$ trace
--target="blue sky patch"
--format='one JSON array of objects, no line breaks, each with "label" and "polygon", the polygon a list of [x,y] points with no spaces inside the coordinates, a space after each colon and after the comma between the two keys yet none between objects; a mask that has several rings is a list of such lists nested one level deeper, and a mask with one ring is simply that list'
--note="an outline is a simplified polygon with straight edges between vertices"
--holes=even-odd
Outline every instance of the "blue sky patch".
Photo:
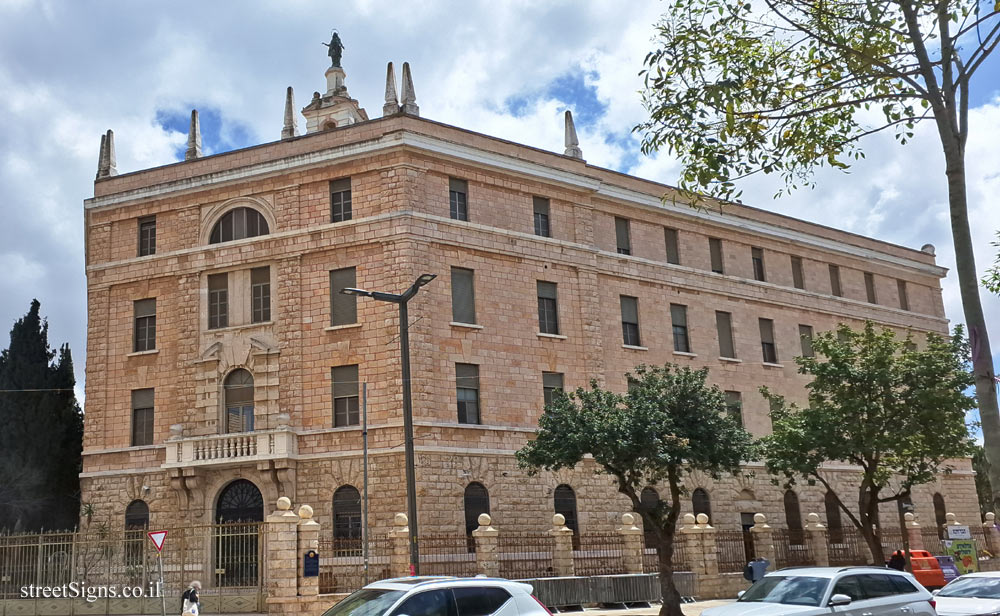
[{"label": "blue sky patch", "polygon": [[[257,144],[256,140],[252,137],[248,127],[240,123],[234,123],[230,121],[224,121],[220,110],[213,108],[198,108],[202,138],[202,145],[203,155],[215,154],[246,147]],[[177,132],[187,135],[189,130],[190,120],[190,110],[185,111],[167,110],[157,110],[155,122],[167,131]],[[186,142],[176,149],[175,154],[177,160],[183,160],[186,149]]]},{"label": "blue sky patch", "polygon": [[502,104],[503,111],[517,117],[523,117],[534,103],[542,99],[553,99],[564,103],[573,113],[578,130],[584,125],[598,121],[607,109],[607,105],[598,99],[596,86],[588,85],[588,78],[591,83],[597,80],[599,76],[595,71],[585,71],[581,69],[565,73],[531,93],[509,97]]}]

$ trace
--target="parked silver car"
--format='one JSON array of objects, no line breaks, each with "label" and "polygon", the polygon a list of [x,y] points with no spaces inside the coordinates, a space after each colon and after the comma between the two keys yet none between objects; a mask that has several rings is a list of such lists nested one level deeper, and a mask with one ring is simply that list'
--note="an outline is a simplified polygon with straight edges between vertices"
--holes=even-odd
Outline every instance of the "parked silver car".
[{"label": "parked silver car", "polygon": [[743,593],[735,603],[705,610],[702,616],[813,616],[834,614],[848,616],[935,616],[935,598],[909,574],[890,569],[870,567],[804,567],[784,569],[769,573]]},{"label": "parked silver car", "polygon": [[1000,572],[991,571],[967,574],[954,579],[935,594],[939,616],[993,616],[1000,613]]}]

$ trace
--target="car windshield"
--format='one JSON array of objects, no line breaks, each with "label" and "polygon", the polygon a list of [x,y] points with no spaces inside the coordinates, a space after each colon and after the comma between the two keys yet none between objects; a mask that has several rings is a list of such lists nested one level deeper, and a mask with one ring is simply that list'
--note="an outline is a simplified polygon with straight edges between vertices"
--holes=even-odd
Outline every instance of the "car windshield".
[{"label": "car windshield", "polygon": [[799,576],[765,576],[744,593],[738,601],[743,602],[761,602],[818,607],[823,598],[824,593],[829,582],[829,578]]},{"label": "car windshield", "polygon": [[988,577],[963,577],[954,580],[945,586],[938,594],[939,597],[956,597],[971,598],[1000,599],[1000,578]]},{"label": "car windshield", "polygon": [[362,589],[352,594],[325,612],[322,616],[381,616],[404,595],[404,591],[396,590]]}]

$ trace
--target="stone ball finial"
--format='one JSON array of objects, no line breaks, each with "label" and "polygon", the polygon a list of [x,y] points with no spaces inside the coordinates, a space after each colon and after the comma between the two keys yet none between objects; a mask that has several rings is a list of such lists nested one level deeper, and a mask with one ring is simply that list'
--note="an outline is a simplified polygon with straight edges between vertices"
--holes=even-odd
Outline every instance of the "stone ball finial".
[{"label": "stone ball finial", "polygon": [[753,518],[755,525],[766,525],[767,519],[765,515],[761,513],[755,513]]},{"label": "stone ball finial", "polygon": [[987,512],[985,515],[985,519],[986,523],[991,524],[995,523],[995,513],[991,512]]},{"label": "stone ball finial", "polygon": [[301,505],[298,511],[298,514],[301,519],[307,520],[312,519],[314,512],[312,507],[308,505]]},{"label": "stone ball finial", "polygon": [[815,512],[807,514],[807,522],[810,524],[818,524],[820,521],[819,515]]},{"label": "stone ball finial", "polygon": [[706,525],[709,523],[709,519],[708,514],[700,513],[695,517],[697,524],[702,525]]},{"label": "stone ball finial", "polygon": [[478,524],[482,527],[488,527],[492,524],[492,519],[490,515],[486,513],[482,513],[477,517]]},{"label": "stone ball finial", "polygon": [[913,513],[911,512],[906,512],[904,515],[904,519],[906,522],[910,522],[914,521],[915,517]]},{"label": "stone ball finial", "polygon": [[624,513],[621,517],[621,521],[623,526],[628,527],[632,527],[635,523],[635,516],[631,513]]},{"label": "stone ball finial", "polygon": [[281,511],[287,511],[291,509],[292,504],[289,498],[285,497],[280,497],[277,501],[277,509]]},{"label": "stone ball finial", "polygon": [[929,244],[924,244],[921,248],[921,252],[934,256],[936,255],[936,249],[933,244],[927,243]]},{"label": "stone ball finial", "polygon": [[946,523],[950,525],[956,525],[957,523],[957,519],[956,514],[948,512],[950,513],[946,513]]},{"label": "stone ball finial", "polygon": [[696,524],[696,518],[692,513],[688,513],[683,515],[683,521],[684,525],[688,525],[688,526]]},{"label": "stone ball finial", "polygon": [[552,521],[553,526],[562,528],[561,527],[565,526],[565,515],[556,513],[558,514],[553,514]]},{"label": "stone ball finial", "polygon": [[394,525],[397,527],[406,527],[408,524],[408,516],[404,513],[397,513],[394,517]]}]

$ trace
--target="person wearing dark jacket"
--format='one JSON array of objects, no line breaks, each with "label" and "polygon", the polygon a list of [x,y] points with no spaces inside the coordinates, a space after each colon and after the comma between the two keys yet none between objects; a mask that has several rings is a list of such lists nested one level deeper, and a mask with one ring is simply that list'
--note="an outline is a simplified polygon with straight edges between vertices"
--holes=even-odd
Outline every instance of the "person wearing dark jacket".
[{"label": "person wearing dark jacket", "polygon": [[896,550],[892,555],[890,559],[887,564],[888,567],[894,569],[901,571],[905,571],[905,558],[902,551]]}]

